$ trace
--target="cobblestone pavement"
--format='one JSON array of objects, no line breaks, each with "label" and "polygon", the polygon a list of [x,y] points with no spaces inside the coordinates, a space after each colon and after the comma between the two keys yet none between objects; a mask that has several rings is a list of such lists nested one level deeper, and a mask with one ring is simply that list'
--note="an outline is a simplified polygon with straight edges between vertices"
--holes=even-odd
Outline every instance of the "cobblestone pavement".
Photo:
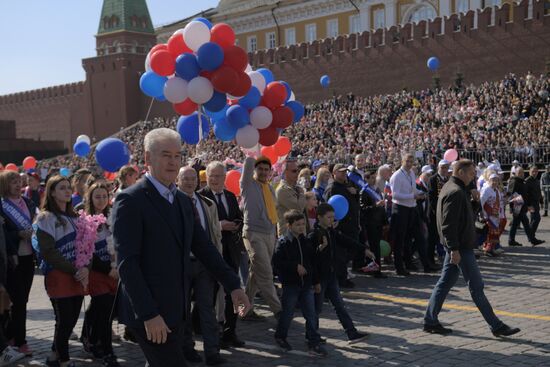
[{"label": "cobblestone pavement", "polygon": [[[351,315],[359,329],[371,334],[365,343],[350,347],[332,309],[326,304],[320,323],[322,335],[328,338],[329,357],[323,359],[308,357],[304,338],[304,320],[297,316],[291,327],[288,340],[295,350],[285,355],[274,346],[274,319],[271,315],[266,322],[255,323],[241,322],[238,327],[239,335],[248,343],[246,348],[221,352],[228,360],[227,366],[466,366],[550,366],[550,220],[544,217],[537,236],[548,243],[535,247],[507,248],[504,256],[496,258],[481,258],[479,262],[485,283],[487,296],[500,317],[508,324],[522,328],[522,332],[509,339],[495,339],[471,300],[467,287],[462,279],[450,293],[440,318],[443,324],[454,328],[451,336],[430,335],[422,332],[422,318],[426,302],[439,275],[417,273],[409,278],[398,277],[389,272],[390,278],[381,280],[363,276],[356,277],[356,289],[343,293]],[[28,341],[35,355],[23,361],[19,366],[42,365],[49,350],[53,334],[53,314],[44,290],[42,276],[37,276],[34,281],[28,313]],[[144,366],[144,360],[139,347],[126,341],[115,341],[115,351],[123,366]],[[71,341],[71,355],[81,366],[101,366],[85,354],[80,343]],[[525,244],[529,243],[521,229],[516,240]],[[266,308],[260,305],[256,308],[264,315],[270,315]],[[115,332],[121,334],[124,327],[115,325]],[[83,314],[75,330],[80,333]],[[505,235],[501,243],[508,243]],[[199,341],[198,348],[203,348]]]}]

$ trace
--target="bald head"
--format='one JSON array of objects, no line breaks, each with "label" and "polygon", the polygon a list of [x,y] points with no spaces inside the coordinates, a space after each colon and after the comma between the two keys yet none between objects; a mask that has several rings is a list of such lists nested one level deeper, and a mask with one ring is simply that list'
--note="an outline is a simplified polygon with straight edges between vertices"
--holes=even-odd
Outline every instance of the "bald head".
[{"label": "bald head", "polygon": [[180,190],[189,196],[192,196],[197,186],[198,180],[196,171],[193,167],[189,166],[185,166],[179,170],[177,179],[178,187]]}]

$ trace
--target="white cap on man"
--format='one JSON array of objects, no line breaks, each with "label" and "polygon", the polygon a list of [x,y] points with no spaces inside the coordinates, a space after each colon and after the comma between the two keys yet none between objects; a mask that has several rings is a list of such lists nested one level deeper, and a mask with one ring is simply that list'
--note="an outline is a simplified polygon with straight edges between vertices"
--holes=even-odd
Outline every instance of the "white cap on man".
[{"label": "white cap on man", "polygon": [[439,167],[446,165],[450,165],[450,162],[444,159],[443,159],[439,161],[438,166]]},{"label": "white cap on man", "polygon": [[424,165],[423,167],[422,165],[421,172],[422,174],[427,173],[431,174],[432,172],[433,174],[433,170],[431,166],[429,165]]}]

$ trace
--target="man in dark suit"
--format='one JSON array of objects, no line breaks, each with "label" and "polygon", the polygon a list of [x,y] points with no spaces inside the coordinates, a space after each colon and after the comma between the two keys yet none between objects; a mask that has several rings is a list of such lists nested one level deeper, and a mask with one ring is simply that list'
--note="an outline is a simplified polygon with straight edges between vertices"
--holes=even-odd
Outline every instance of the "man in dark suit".
[{"label": "man in dark suit", "polygon": [[127,325],[135,336],[151,367],[186,366],[182,345],[183,324],[188,312],[187,291],[191,269],[190,260],[190,250],[231,294],[235,305],[240,305],[240,314],[245,314],[251,306],[240,284],[239,279],[227,265],[202,228],[199,220],[195,218],[191,200],[176,189],[174,183],[181,165],[181,143],[179,134],[170,129],[161,128],[150,131],[144,139],[145,160],[149,170],[144,179],[118,195],[113,209],[113,233],[121,282],[118,294],[118,320]]},{"label": "man in dark suit", "polygon": [[[226,170],[225,166],[221,162],[215,161],[208,164],[206,170],[207,186],[198,192],[217,203],[217,210],[222,232],[222,243],[223,257],[226,262],[234,271],[237,275],[240,264],[241,253],[245,250],[241,234],[242,230],[243,214],[239,207],[236,196],[231,192],[224,189]],[[230,296],[226,291],[225,308],[225,319],[223,327],[223,333],[220,345],[222,347],[241,347],[246,344],[238,338],[236,332],[237,316],[233,311],[233,304]]]}]

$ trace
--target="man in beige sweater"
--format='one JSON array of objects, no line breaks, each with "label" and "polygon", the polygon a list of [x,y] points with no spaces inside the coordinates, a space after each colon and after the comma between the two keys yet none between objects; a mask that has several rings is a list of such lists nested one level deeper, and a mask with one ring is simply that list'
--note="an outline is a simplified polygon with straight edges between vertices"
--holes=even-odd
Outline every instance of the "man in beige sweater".
[{"label": "man in beige sweater", "polygon": [[290,210],[297,210],[302,213],[304,213],[306,202],[305,193],[303,188],[297,185],[298,176],[299,172],[297,163],[295,159],[287,159],[284,164],[283,179],[280,183],[276,191],[278,219],[278,237],[285,235],[286,227],[283,214]]}]

